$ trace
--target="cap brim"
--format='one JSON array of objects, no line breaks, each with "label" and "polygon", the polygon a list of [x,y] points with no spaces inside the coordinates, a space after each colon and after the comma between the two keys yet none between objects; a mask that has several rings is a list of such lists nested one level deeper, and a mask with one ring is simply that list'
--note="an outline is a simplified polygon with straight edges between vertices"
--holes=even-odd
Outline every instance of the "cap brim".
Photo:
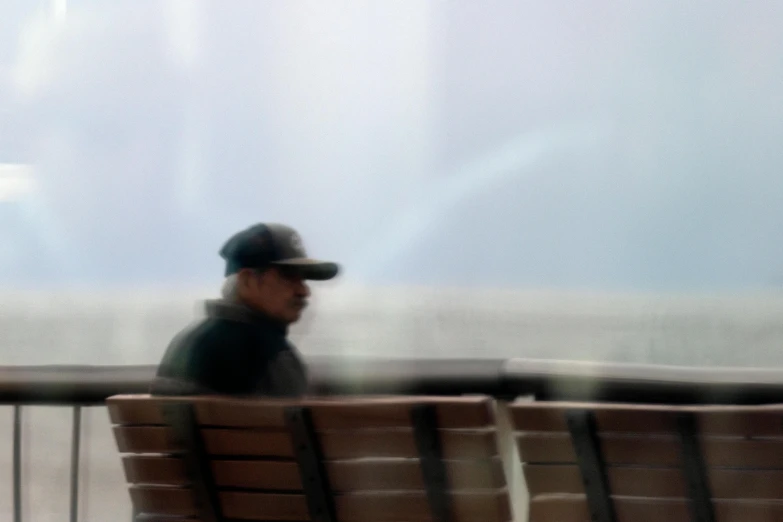
[{"label": "cap brim", "polygon": [[274,262],[271,264],[284,266],[296,269],[301,274],[304,279],[310,280],[323,281],[332,279],[338,275],[339,271],[339,267],[336,263],[317,260],[306,258],[293,258]]}]

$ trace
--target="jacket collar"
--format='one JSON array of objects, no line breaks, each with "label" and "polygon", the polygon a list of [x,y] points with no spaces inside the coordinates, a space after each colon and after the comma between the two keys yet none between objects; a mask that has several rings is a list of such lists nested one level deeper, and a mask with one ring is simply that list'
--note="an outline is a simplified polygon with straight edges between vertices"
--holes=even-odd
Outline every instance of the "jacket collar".
[{"label": "jacket collar", "polygon": [[219,319],[250,324],[275,330],[283,335],[287,335],[288,329],[287,325],[270,317],[241,303],[221,299],[219,300],[209,300],[205,302],[205,308],[207,316],[211,318]]}]

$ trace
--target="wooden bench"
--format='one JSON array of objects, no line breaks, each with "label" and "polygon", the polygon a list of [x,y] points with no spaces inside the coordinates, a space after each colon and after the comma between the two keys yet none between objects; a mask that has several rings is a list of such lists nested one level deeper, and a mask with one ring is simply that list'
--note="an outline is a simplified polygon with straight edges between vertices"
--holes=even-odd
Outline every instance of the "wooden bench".
[{"label": "wooden bench", "polygon": [[509,522],[511,517],[504,473],[496,441],[493,400],[485,398],[399,398],[312,400],[256,400],[206,397],[166,398],[143,396],[117,396],[107,400],[134,507],[139,520],[182,520],[208,522],[228,520],[379,522]]},{"label": "wooden bench", "polygon": [[674,407],[607,404],[520,402],[511,405],[511,415],[530,498],[529,522],[654,522],[704,521],[733,522],[783,521],[783,405],[746,407],[735,406]]}]

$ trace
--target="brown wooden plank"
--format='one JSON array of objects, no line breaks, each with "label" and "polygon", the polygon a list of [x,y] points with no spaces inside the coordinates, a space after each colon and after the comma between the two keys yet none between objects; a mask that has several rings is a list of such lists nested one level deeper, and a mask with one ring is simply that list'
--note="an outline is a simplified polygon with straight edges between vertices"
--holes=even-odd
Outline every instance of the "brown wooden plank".
[{"label": "brown wooden plank", "polygon": [[[338,519],[342,522],[397,522],[401,520],[408,522],[431,522],[432,518],[425,492],[412,493],[362,494],[341,495],[336,497],[335,502]],[[507,522],[511,519],[509,501],[505,490],[476,493],[458,493],[452,495],[454,522]]]},{"label": "brown wooden plank", "polygon": [[[212,467],[216,484],[221,487],[230,487],[272,490],[298,490],[302,488],[298,466],[293,462],[212,460]],[[127,456],[123,460],[127,481],[133,484],[148,484],[178,486],[189,484],[183,461],[175,457]]]},{"label": "brown wooden plank", "polygon": [[746,522],[775,522],[783,520],[783,502],[779,501],[774,501],[758,502],[718,500],[714,501],[716,518],[717,522],[733,522],[737,521]]},{"label": "brown wooden plank", "polygon": [[132,456],[125,456],[122,460],[127,482],[131,484],[158,485],[163,485],[180,486],[188,484],[188,480],[185,467],[183,461],[177,457],[145,456],[134,455]]},{"label": "brown wooden plank", "polygon": [[117,396],[106,400],[111,422],[120,425],[165,425],[161,405],[172,402],[188,402],[194,405],[199,423],[206,426],[241,427],[280,429],[285,428],[284,411],[286,406],[299,404],[299,402],[290,400],[238,399],[223,397],[202,396],[194,397],[154,397],[147,395],[135,395],[131,396]]},{"label": "brown wooden plank", "polygon": [[481,428],[494,424],[492,399],[486,398],[428,398],[395,398],[335,401],[312,404],[313,420],[318,431],[331,430],[350,430],[396,428],[407,428],[411,426],[411,407],[422,404],[430,404],[435,407],[439,429],[472,429]]},{"label": "brown wooden plank", "polygon": [[783,499],[783,470],[743,470],[721,469],[708,469],[710,487],[714,498],[723,499]]},{"label": "brown wooden plank", "polygon": [[[337,460],[373,457],[400,458],[414,458],[418,456],[412,430],[369,430],[360,432],[322,432],[320,437],[325,459]],[[447,430],[440,432],[444,459],[481,459],[490,458],[498,454],[495,430],[468,431]]]},{"label": "brown wooden plank", "polygon": [[[600,436],[604,459],[607,463],[618,465],[652,465],[664,467],[675,467],[680,465],[680,449],[678,439],[672,436],[651,436],[641,437],[617,435]],[[517,440],[521,461],[528,463],[577,463],[576,456],[569,435],[557,433],[524,433],[517,436]]]},{"label": "brown wooden plank", "polygon": [[[767,469],[783,469],[783,438],[765,440],[759,439],[724,438],[710,437],[701,440],[706,465],[712,467]],[[611,465],[642,465],[665,467],[675,467],[680,465],[679,442],[675,436],[602,435],[600,439],[605,461]],[[526,432],[517,436],[518,447],[522,461],[529,463],[576,463],[576,458],[569,435],[560,433]]]},{"label": "brown wooden plank", "polygon": [[209,426],[255,428],[285,428],[284,410],[289,406],[301,405],[311,408],[316,430],[342,430],[410,427],[410,411],[412,407],[421,404],[435,405],[439,426],[444,429],[456,429],[479,428],[494,424],[493,399],[484,397],[403,397],[316,399],[301,401],[261,399],[241,399],[225,397],[154,397],[141,395],[112,397],[107,401],[110,417],[114,424],[131,425],[164,425],[164,420],[159,406],[168,402],[179,402],[185,400],[194,404],[200,424]]},{"label": "brown wooden plank", "polygon": [[[351,491],[394,490],[421,490],[425,489],[419,460],[414,459],[384,461],[366,460],[328,462],[327,468],[332,488],[336,491],[347,492]],[[477,461],[445,461],[449,482],[453,490],[497,489],[505,486],[505,477],[500,459]]]},{"label": "brown wooden plank", "polygon": [[[332,488],[336,491],[382,490],[425,490],[419,461],[414,459],[399,460],[366,460],[330,462],[326,464]],[[216,484],[221,487],[274,490],[301,490],[302,486],[298,466],[293,462],[213,460],[212,467]],[[127,456],[123,460],[127,481],[132,484],[163,485],[179,486],[189,484],[183,462],[175,457]],[[497,458],[483,461],[446,461],[446,467],[451,486],[454,490],[477,489],[497,489],[505,486],[505,481],[501,460]]]},{"label": "brown wooden plank", "polygon": [[[609,467],[607,471],[611,492],[617,496],[625,496],[671,498],[687,498],[687,490],[681,470],[676,468],[625,468]],[[713,497],[719,499],[783,499],[783,470],[742,470],[709,468],[708,475]],[[532,497],[556,493],[584,494],[584,489],[578,467],[574,465],[524,465],[525,482]]]},{"label": "brown wooden plank", "polygon": [[734,406],[712,407],[700,407],[698,415],[700,432],[704,434],[721,435],[730,435],[754,437],[767,436],[783,436],[783,405],[767,405],[763,406],[743,407]]},{"label": "brown wooden plank", "polygon": [[422,404],[432,404],[436,409],[438,424],[441,429],[457,429],[480,428],[494,424],[492,399],[484,397],[445,397],[409,397],[353,398],[348,397],[337,399],[312,399],[299,402],[282,400],[194,398],[200,423],[212,426],[270,428],[285,427],[284,412],[286,406],[301,405],[311,409],[316,431],[406,428],[411,427],[410,412],[412,407]]},{"label": "brown wooden plank", "polygon": [[131,498],[134,506],[138,512],[163,515],[196,516],[196,508],[193,493],[189,488],[167,487],[143,486],[131,486],[129,489]]},{"label": "brown wooden plank", "polygon": [[[338,519],[347,522],[392,522],[403,520],[414,522],[430,522],[432,517],[425,492],[383,493],[336,495],[335,502]],[[309,516],[304,495],[223,491],[220,496],[224,515],[229,518],[272,520],[308,520]],[[457,493],[452,496],[455,522],[508,522],[510,518],[510,507],[505,489],[492,492]],[[184,488],[141,486],[131,486],[130,491],[134,504],[139,511],[164,515],[193,516],[196,509],[191,490]]]},{"label": "brown wooden plank", "polygon": [[220,487],[231,487],[253,489],[276,490],[302,490],[302,485],[298,465],[294,462],[252,461],[212,460],[212,467],[216,484]]},{"label": "brown wooden plank", "polygon": [[120,453],[167,453],[179,450],[171,442],[168,428],[155,426],[114,426],[113,429],[118,448]]},{"label": "brown wooden plank", "polygon": [[[204,429],[202,432],[207,451],[211,454],[222,455],[271,457],[289,458],[293,456],[293,451],[289,434],[284,432],[271,432],[251,430],[217,429]],[[172,453],[179,449],[171,443],[169,428],[150,426],[115,426],[114,431],[120,453]]]},{"label": "brown wooden plank", "polygon": [[174,517],[166,515],[142,514],[138,514],[133,522],[200,522],[200,520],[196,518],[192,517]]},{"label": "brown wooden plank", "polygon": [[[614,503],[618,522],[690,522],[690,515],[686,501],[682,499],[641,499],[615,498]],[[588,522],[590,518],[584,495],[551,495],[534,498],[530,503],[529,522]]]},{"label": "brown wooden plank", "polygon": [[278,494],[235,492],[221,492],[220,496],[224,517],[247,520],[302,521],[310,521],[305,495],[300,494]]},{"label": "brown wooden plank", "polygon": [[[371,457],[414,458],[418,456],[412,430],[370,430],[361,432],[325,432],[320,435],[325,457],[329,460],[340,460]],[[284,432],[272,432],[236,429],[208,429],[202,430],[208,452],[213,455],[252,456],[292,458],[293,452],[289,434]],[[457,460],[484,459],[498,455],[495,430],[467,431],[454,430],[441,432],[444,458]],[[114,431],[120,453],[170,453],[179,450],[171,443],[169,428],[149,426],[114,426]]]},{"label": "brown wooden plank", "polygon": [[[663,498],[671,497],[676,498],[685,498],[688,494],[683,474],[679,468],[649,468],[631,467],[625,468],[609,467],[607,473],[611,492],[618,496],[656,497]],[[584,487],[579,469],[576,465],[528,465],[524,466],[524,476],[531,497],[556,493],[571,494],[585,494]]]},{"label": "brown wooden plank", "polygon": [[[246,519],[304,521],[309,519],[305,497],[300,494],[284,494],[229,492],[224,491],[219,494],[224,516],[229,518]],[[131,486],[130,491],[133,502],[138,511],[166,515],[190,516],[195,515],[196,509],[191,490],[184,488],[141,486]]]},{"label": "brown wooden plank", "polygon": [[207,452],[216,455],[293,458],[294,453],[289,432],[272,432],[252,430],[232,429],[203,429],[202,432]]},{"label": "brown wooden plank", "polygon": [[163,417],[158,403],[150,400],[150,396],[135,396],[116,396],[108,398],[106,403],[111,422],[114,424],[135,425],[164,425]]},{"label": "brown wooden plank", "polygon": [[285,408],[297,403],[293,401],[274,401],[257,399],[253,400],[221,399],[211,398],[194,398],[194,404],[198,421],[203,426],[211,426],[244,428],[275,429],[280,430],[286,428],[285,417]]},{"label": "brown wooden plank", "polygon": [[665,406],[605,404],[565,402],[541,403],[529,402],[516,402],[510,408],[514,431],[569,432],[564,414],[571,409],[588,409],[594,412],[596,423],[598,432],[641,433],[676,433],[676,415],[682,408]]},{"label": "brown wooden plank", "polygon": [[561,402],[540,402],[518,401],[511,406],[511,414],[515,431],[545,431],[568,432],[564,414],[566,410],[574,408],[587,408],[595,413],[598,432],[659,433],[676,433],[676,414],[685,412],[696,415],[700,433],[704,435],[747,436],[751,437],[768,436],[783,436],[783,424],[779,421],[783,413],[783,404],[752,406],[675,406]]},{"label": "brown wooden plank", "polygon": [[701,440],[706,465],[714,467],[750,468],[761,469],[783,469],[783,439],[757,440],[730,438],[710,438]]},{"label": "brown wooden plank", "polygon": [[[618,522],[690,522],[690,514],[686,499],[652,499],[621,497],[614,500]],[[550,495],[538,497],[532,500],[530,505],[529,522],[586,522],[590,520],[584,495]],[[767,522],[783,520],[783,501],[769,501],[717,500],[713,502],[717,522]]]}]

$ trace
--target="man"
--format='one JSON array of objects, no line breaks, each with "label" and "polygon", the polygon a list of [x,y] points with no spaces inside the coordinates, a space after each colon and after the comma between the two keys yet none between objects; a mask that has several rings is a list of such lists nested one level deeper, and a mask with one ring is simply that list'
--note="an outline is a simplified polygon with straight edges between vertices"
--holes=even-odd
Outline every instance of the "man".
[{"label": "man", "polygon": [[307,257],[298,234],[287,226],[276,224],[258,224],[236,234],[225,243],[219,254],[226,260],[226,279],[223,289],[223,299],[206,302],[206,318],[177,335],[170,344],[159,367],[152,393],[169,395],[196,394],[264,395],[294,397],[303,395],[308,387],[306,370],[293,347],[286,339],[288,326],[300,318],[310,292],[305,280],[329,280],[338,274],[338,266],[334,263],[314,260]]}]

